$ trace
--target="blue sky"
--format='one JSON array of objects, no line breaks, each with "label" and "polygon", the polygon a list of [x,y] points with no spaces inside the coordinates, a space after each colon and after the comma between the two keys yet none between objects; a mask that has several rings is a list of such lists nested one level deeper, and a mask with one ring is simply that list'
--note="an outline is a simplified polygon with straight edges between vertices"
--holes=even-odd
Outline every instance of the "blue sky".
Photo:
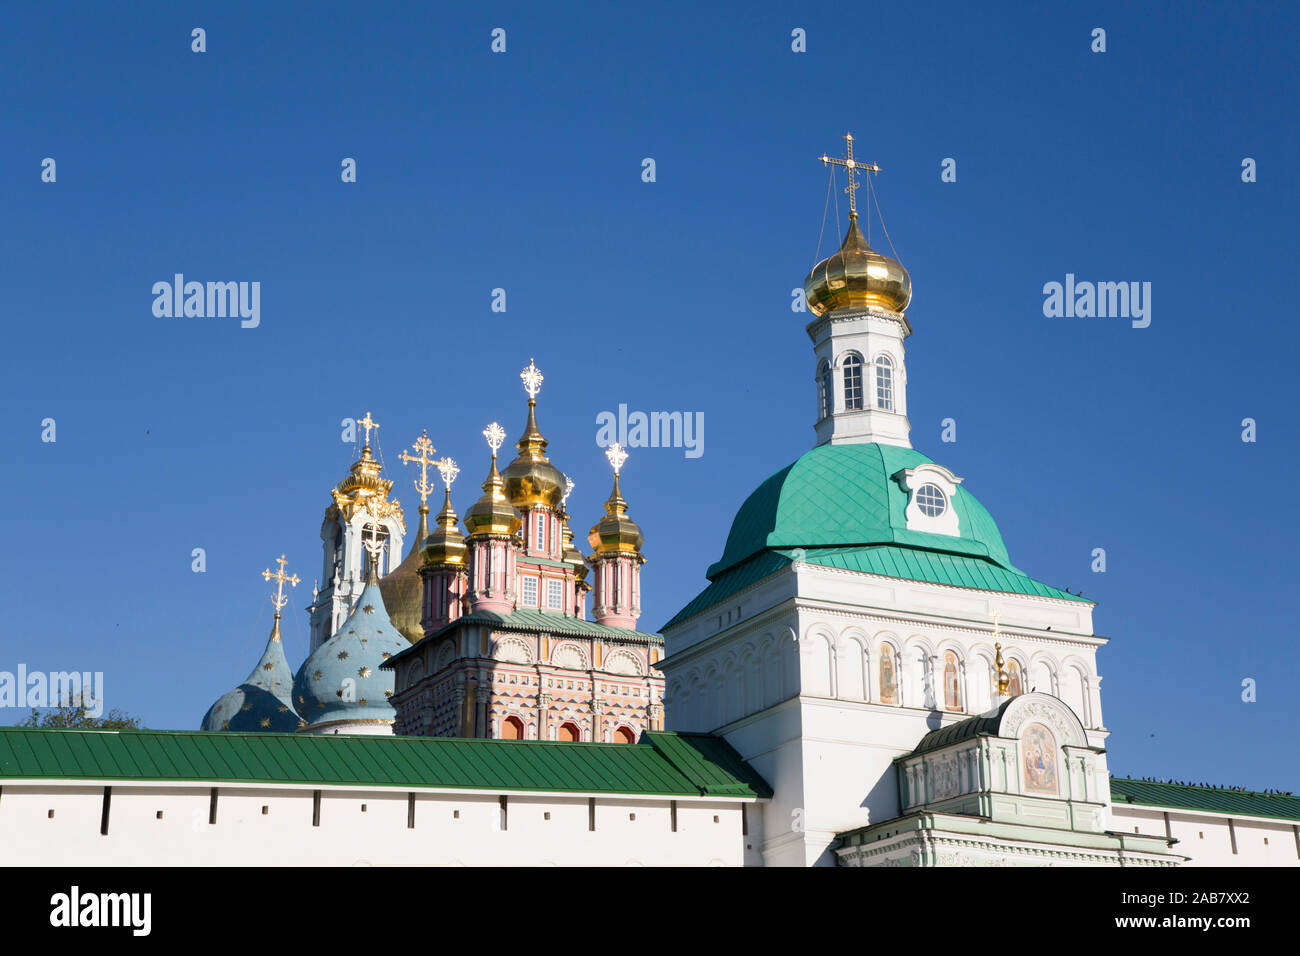
[{"label": "blue sky", "polygon": [[[1015,562],[1034,577],[1094,598],[1112,770],[1300,791],[1300,763],[1287,719],[1300,672],[1294,649],[1296,417],[1294,288],[1296,8],[1241,5],[786,5],[482,8],[157,4],[9,5],[1,15],[0,265],[7,343],[0,356],[6,536],[0,668],[104,670],[109,700],[157,727],[195,727],[209,703],[243,677],[261,652],[272,614],[260,571],[283,551],[302,578],[284,625],[291,666],[306,656],[309,585],[319,573],[321,513],[352,458],[338,422],[371,410],[398,496],[414,518],[412,476],[395,458],[423,429],[464,467],[454,502],[464,512],[488,464],[480,429],[496,418],[516,439],[526,413],[517,373],[533,356],[546,375],[538,414],[555,462],[576,480],[573,527],[584,536],[609,490],[609,469],[595,443],[595,415],[619,407],[704,413],[704,456],[688,460],[680,449],[634,449],[622,487],[647,535],[643,626],[658,627],[698,591],[746,494],[813,444],[812,349],[789,297],[816,258],[828,183],[818,155],[841,152],[846,128],[883,171],[874,182],[894,244],[914,282],[907,370],[913,444],[959,474],[998,520]],[[191,279],[260,281],[262,323],[153,317],[151,286],[179,271]],[[1042,285],[1065,277],[1152,282],[1152,323],[1043,317]],[[958,420],[957,443],[939,442],[942,418]],[[340,183],[342,158],[357,159],[358,182]],[[1089,572],[1094,547],[1108,551],[1108,573]],[[206,28],[208,53],[189,51],[194,26]],[[1107,53],[1090,52],[1092,28],[1107,29]],[[207,549],[207,573],[190,572],[192,548]],[[1258,161],[1258,183],[1240,181],[1243,157]],[[42,158],[57,160],[57,183],[40,182]],[[1244,417],[1258,420],[1258,442],[1240,441]],[[940,182],[943,158],[957,159],[957,182]],[[489,51],[494,27],[506,29],[507,53]],[[1240,701],[1245,677],[1258,680],[1258,702]],[[45,417],[57,420],[57,443],[39,441]],[[807,53],[791,52],[792,29],[807,30]],[[655,159],[657,182],[641,182],[642,158]],[[507,312],[489,310],[496,287],[507,289]],[[838,242],[832,213],[820,254]]]}]

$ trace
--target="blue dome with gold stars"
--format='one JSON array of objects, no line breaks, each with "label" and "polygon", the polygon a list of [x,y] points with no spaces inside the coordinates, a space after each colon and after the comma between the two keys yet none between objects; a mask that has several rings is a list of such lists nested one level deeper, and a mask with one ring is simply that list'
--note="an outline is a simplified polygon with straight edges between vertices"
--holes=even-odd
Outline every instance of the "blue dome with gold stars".
[{"label": "blue dome with gold stars", "polygon": [[292,732],[298,728],[300,719],[293,706],[291,696],[294,679],[283,650],[279,624],[280,616],[276,613],[271,633],[264,651],[255,668],[241,684],[221,697],[209,708],[202,721],[200,730],[208,731],[269,732]]},{"label": "blue dome with gold stars", "polygon": [[329,728],[345,724],[394,723],[396,714],[388,699],[393,692],[394,672],[380,669],[382,662],[411,645],[393,624],[386,610],[373,570],[368,574],[367,583],[351,613],[335,634],[325,641],[304,662],[293,682],[293,703],[305,724],[300,730],[329,732]]}]

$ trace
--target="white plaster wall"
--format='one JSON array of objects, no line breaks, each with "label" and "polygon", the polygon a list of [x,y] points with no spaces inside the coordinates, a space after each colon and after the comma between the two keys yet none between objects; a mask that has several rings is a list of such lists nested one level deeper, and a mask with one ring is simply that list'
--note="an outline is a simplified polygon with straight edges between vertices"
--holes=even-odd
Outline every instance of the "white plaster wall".
[{"label": "white plaster wall", "polygon": [[[1174,852],[1190,858],[1186,866],[1300,866],[1300,839],[1297,835],[1298,824],[1293,821],[1237,817],[1175,809],[1140,807],[1120,802],[1112,805],[1111,829],[1123,833],[1138,833],[1162,836],[1167,832],[1179,841],[1173,848]],[[1235,833],[1236,854],[1228,824],[1230,819]],[[1166,813],[1169,818],[1166,832]]]},{"label": "white plaster wall", "polygon": [[7,866],[70,865],[336,866],[343,865],[653,865],[657,866],[742,865],[745,855],[741,801],[678,799],[676,832],[672,831],[669,799],[596,797],[596,830],[590,830],[586,796],[509,794],[504,830],[498,794],[417,791],[414,828],[408,828],[408,792],[383,789],[322,789],[320,826],[313,826],[313,790],[271,785],[221,786],[215,824],[209,824],[210,784],[112,786],[108,835],[100,834],[103,786],[80,783],[30,785],[5,780],[0,800],[0,863]]}]

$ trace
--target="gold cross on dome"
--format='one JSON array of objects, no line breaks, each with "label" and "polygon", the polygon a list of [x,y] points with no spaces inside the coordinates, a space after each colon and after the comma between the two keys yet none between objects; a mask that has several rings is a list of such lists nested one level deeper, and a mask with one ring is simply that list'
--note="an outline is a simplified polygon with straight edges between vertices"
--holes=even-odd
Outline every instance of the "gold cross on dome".
[{"label": "gold cross on dome", "polygon": [[616,476],[620,474],[621,468],[629,456],[620,444],[614,443],[607,448],[606,452],[606,456],[613,467]]},{"label": "gold cross on dome", "polygon": [[264,570],[263,575],[268,582],[273,579],[277,581],[277,593],[272,599],[278,617],[280,610],[287,604],[289,599],[283,593],[283,586],[287,582],[292,586],[296,587],[300,580],[296,574],[287,576],[284,572],[287,562],[284,553],[277,561],[279,566],[276,572],[272,573],[269,569]]},{"label": "gold cross on dome", "polygon": [[850,196],[850,218],[857,219],[856,200],[856,189],[861,188],[855,177],[857,170],[865,170],[875,173],[880,172],[880,167],[872,163],[863,163],[855,160],[853,154],[853,138],[850,133],[846,133],[846,157],[842,159],[830,157],[825,154],[820,158],[824,165],[834,165],[846,168],[848,175],[848,185],[844,191]]},{"label": "gold cross on dome", "polygon": [[445,485],[446,490],[449,491],[460,470],[456,463],[452,458],[445,456],[436,463]]},{"label": "gold cross on dome", "polygon": [[438,464],[438,460],[430,457],[436,449],[427,435],[427,429],[413,444],[413,448],[419,454],[412,456],[403,451],[398,457],[406,464],[418,463],[420,467],[420,477],[415,483],[415,488],[420,495],[422,506],[426,503],[427,496],[435,491],[435,486],[429,482],[427,473],[429,466]]},{"label": "gold cross on dome", "polygon": [[486,439],[495,457],[506,436],[504,429],[496,422],[490,423],[482,433]]},{"label": "gold cross on dome", "polygon": [[374,561],[382,550],[382,543],[378,537],[377,529],[378,529],[377,523],[373,522],[368,522],[365,527],[369,532],[368,540],[363,533],[363,545]]},{"label": "gold cross on dome", "polygon": [[567,501],[575,487],[575,484],[569,476],[565,475],[565,491],[562,497],[561,504],[563,510],[567,505]]},{"label": "gold cross on dome", "polygon": [[365,428],[365,446],[368,447],[370,443],[370,432],[372,428],[377,430],[380,424],[372,420],[367,410],[365,417],[357,423]]},{"label": "gold cross on dome", "polygon": [[539,393],[543,377],[539,369],[537,369],[532,358],[530,358],[530,364],[520,374],[525,390],[529,396],[530,400],[535,400],[537,394]]}]

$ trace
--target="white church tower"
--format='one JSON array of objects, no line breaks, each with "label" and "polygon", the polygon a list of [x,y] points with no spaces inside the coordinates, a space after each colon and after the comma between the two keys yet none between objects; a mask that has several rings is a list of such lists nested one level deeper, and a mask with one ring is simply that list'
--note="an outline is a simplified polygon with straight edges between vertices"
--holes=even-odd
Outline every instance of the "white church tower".
[{"label": "white church tower", "polygon": [[323,549],[322,582],[309,609],[311,624],[311,653],[335,633],[353,609],[365,586],[367,559],[362,536],[368,527],[376,528],[380,546],[376,568],[380,578],[401,563],[405,527],[402,509],[398,501],[389,497],[393,482],[382,477],[382,463],[371,453],[370,432],[379,427],[368,414],[356,423],[365,430],[364,444],[348,475],[331,491],[332,501],[326,510],[321,530]]},{"label": "white church tower", "polygon": [[910,278],[899,262],[871,250],[858,227],[852,175],[862,165],[844,158],[850,177],[850,225],[840,250],[814,267],[804,284],[817,372],[816,446],[762,482],[737,512],[721,558],[708,569],[709,586],[664,626],[667,728],[720,734],[772,785],[775,795],[749,823],[747,863],[772,865],[932,865],[945,863],[1166,862],[1164,841],[1109,835],[1109,795],[1096,652],[1106,641],[1092,634],[1092,601],[1034,580],[1012,564],[997,525],[957,475],[910,447],[903,342],[909,333]]}]

